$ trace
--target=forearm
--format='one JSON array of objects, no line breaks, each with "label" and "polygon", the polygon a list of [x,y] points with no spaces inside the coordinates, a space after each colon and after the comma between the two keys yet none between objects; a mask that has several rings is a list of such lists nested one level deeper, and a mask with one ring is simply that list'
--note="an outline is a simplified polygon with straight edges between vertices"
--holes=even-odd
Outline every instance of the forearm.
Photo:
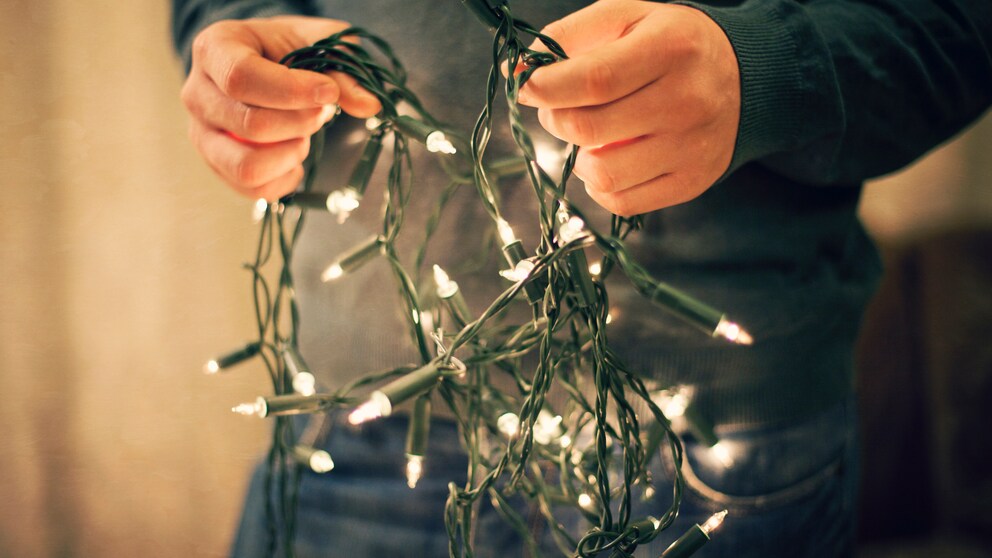
[{"label": "forearm", "polygon": [[312,15],[312,4],[307,0],[172,0],[172,35],[174,47],[184,62],[185,67],[188,72],[191,61],[191,47],[193,39],[202,29],[215,22],[226,19],[242,19],[252,17],[264,17],[285,14]]},{"label": "forearm", "polygon": [[712,17],[726,31],[737,53],[741,70],[742,116],[732,169],[754,160],[794,180],[814,184],[854,183],[898,169],[960,130],[984,111],[992,101],[992,55],[988,37],[992,37],[992,4],[984,0],[817,0],[806,2],[787,0],[749,0],[734,8],[716,8],[692,4]]}]

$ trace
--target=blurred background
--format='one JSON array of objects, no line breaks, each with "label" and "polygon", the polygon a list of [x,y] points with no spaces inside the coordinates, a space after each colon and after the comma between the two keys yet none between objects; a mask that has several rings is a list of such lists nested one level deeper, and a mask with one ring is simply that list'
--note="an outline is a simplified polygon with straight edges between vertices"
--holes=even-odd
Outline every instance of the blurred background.
[{"label": "blurred background", "polygon": [[[231,538],[250,467],[267,445],[269,423],[232,416],[229,407],[269,389],[262,368],[246,365],[222,377],[205,377],[200,370],[207,357],[245,341],[252,332],[248,274],[239,269],[256,244],[249,203],[229,193],[208,171],[186,140],[186,118],[177,96],[183,79],[168,38],[168,2],[5,0],[0,5],[0,319],[0,503],[0,556],[224,556]],[[926,556],[987,557],[992,546],[992,435],[992,344],[986,340],[992,312],[992,122],[989,118],[904,172],[871,185],[864,197],[863,218],[884,250],[888,273],[868,319],[859,355],[865,446],[862,551],[864,557]]]}]

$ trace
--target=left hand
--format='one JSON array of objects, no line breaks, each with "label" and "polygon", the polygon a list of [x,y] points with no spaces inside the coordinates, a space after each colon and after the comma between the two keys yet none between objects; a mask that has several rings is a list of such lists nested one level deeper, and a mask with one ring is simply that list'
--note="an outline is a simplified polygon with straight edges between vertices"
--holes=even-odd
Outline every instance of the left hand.
[{"label": "left hand", "polygon": [[740,116],[740,79],[736,54],[723,30],[704,13],[690,7],[630,0],[601,0],[546,27],[542,32],[559,42],[571,58],[538,69],[520,91],[520,104],[536,107],[541,124],[554,136],[581,147],[573,172],[584,181],[589,195],[600,205],[619,216],[635,215],[689,201],[713,185],[728,170],[734,151]]}]

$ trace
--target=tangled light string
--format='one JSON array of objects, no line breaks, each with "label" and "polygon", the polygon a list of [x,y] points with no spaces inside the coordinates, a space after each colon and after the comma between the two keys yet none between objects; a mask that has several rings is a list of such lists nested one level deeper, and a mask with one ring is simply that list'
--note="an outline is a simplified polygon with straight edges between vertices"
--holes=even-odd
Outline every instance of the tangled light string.
[{"label": "tangled light string", "polygon": [[[659,402],[670,416],[687,411],[684,394],[673,392],[666,401],[652,396],[639,375],[626,366],[608,344],[609,297],[604,280],[617,268],[647,298],[710,335],[749,345],[750,335],[718,311],[651,277],[628,253],[622,240],[639,227],[639,219],[612,217],[609,234],[593,229],[565,194],[578,148],[571,147],[557,181],[541,169],[517,105],[518,91],[536,70],[567,57],[558,44],[526,23],[515,19],[506,3],[461,0],[495,32],[485,105],[468,142],[440,124],[405,85],[406,71],[385,41],[359,28],[350,28],[287,55],[282,62],[292,68],[347,73],[382,102],[382,113],[368,122],[369,140],[345,187],[331,192],[313,192],[315,168],[323,146],[322,134],[315,136],[301,191],[276,203],[258,205],[261,233],[255,259],[245,267],[252,273],[258,340],[206,364],[211,373],[259,355],[271,375],[275,395],[237,406],[236,413],[276,418],[265,484],[271,554],[292,555],[299,466],[325,473],[333,468],[332,456],[314,447],[315,433],[311,427],[297,437],[287,416],[348,408],[354,425],[392,414],[395,406],[413,400],[406,451],[408,483],[412,489],[424,472],[432,396],[440,398],[455,418],[468,458],[467,479],[463,485],[450,483],[445,515],[451,557],[472,556],[473,522],[484,499],[517,531],[534,556],[542,555],[531,527],[510,500],[519,495],[536,506],[563,555],[631,557],[638,546],[655,538],[676,520],[682,493],[682,446]],[[374,257],[385,257],[396,279],[410,334],[422,361],[366,375],[332,392],[320,392],[298,348],[299,310],[293,293],[292,256],[308,208],[327,210],[342,223],[361,202],[386,140],[392,139],[392,157],[386,182],[382,231],[336,259],[322,274],[326,282],[340,279]],[[416,282],[429,242],[449,196],[460,186],[475,185],[484,208],[492,219],[508,269],[500,273],[513,283],[478,316],[472,317],[455,281],[434,265],[434,295],[421,300]],[[440,194],[409,272],[394,249],[412,190],[411,139],[437,155],[451,182]],[[541,235],[531,256],[501,214],[496,182],[526,175],[536,195]],[[671,505],[658,517],[631,517],[635,485],[653,493],[647,464],[664,441],[675,467]],[[484,164],[503,64],[526,69],[504,79],[510,132],[522,156]],[[662,556],[687,556],[701,546],[726,514],[722,512],[683,535]],[[590,528],[577,540],[557,516],[567,507],[587,518]],[[531,321],[510,324],[505,310],[522,299],[531,306]],[[272,289],[263,271],[276,251],[280,258],[277,288]],[[559,415],[546,400],[553,385],[568,395]],[[528,49],[520,35],[536,37],[549,51]],[[491,380],[496,374],[511,378],[513,390],[501,389]],[[585,250],[597,253],[592,274]],[[650,417],[637,417],[635,405],[648,410]],[[454,327],[450,333],[441,327],[449,319]],[[375,47],[375,54],[355,40]],[[400,114],[404,106],[415,116]],[[360,399],[354,395],[375,388]]]}]

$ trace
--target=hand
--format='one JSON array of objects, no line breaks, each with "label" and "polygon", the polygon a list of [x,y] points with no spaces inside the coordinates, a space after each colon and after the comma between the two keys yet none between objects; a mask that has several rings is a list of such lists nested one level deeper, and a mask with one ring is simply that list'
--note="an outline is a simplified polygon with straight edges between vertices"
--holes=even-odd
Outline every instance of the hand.
[{"label": "hand", "polygon": [[249,197],[273,200],[292,192],[303,177],[302,162],[309,151],[309,137],[323,126],[335,113],[338,105],[346,112],[360,118],[374,115],[382,109],[378,100],[345,74],[324,75],[307,70],[290,69],[277,63],[282,56],[346,28],[348,24],[336,20],[291,16],[266,19],[218,22],[204,29],[194,40],[191,72],[182,89],[181,97],[192,118],[189,134],[193,144],[213,170],[236,191]]},{"label": "hand", "polygon": [[617,215],[630,216],[689,201],[704,192],[728,169],[734,150],[740,115],[740,82],[736,55],[724,31],[704,13],[690,7],[629,0],[602,0],[548,26],[542,32],[560,43],[570,58],[536,70],[520,92],[520,103],[538,108],[539,121],[552,135],[581,147],[573,172],[585,182],[587,192],[597,203]]}]

